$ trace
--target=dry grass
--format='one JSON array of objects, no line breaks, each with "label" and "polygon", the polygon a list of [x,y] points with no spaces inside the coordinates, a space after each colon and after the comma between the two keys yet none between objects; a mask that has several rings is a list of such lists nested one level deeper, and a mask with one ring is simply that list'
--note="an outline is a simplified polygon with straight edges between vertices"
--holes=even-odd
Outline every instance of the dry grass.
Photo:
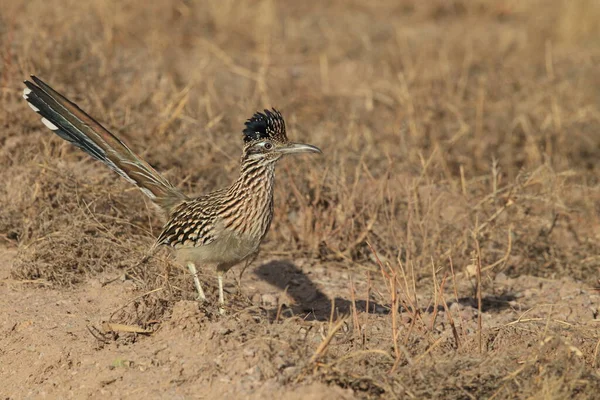
[{"label": "dry grass", "polygon": [[[110,172],[46,131],[20,98],[22,79],[34,72],[88,110],[188,193],[203,192],[228,184],[237,171],[242,123],[254,110],[276,105],[287,118],[290,137],[320,146],[326,157],[288,160],[279,168],[275,218],[263,254],[344,266],[357,279],[374,277],[370,301],[394,306],[391,315],[373,316],[353,310],[354,341],[332,338],[312,357],[297,350],[309,366],[296,379],[319,379],[368,395],[451,398],[593,398],[600,387],[593,351],[599,337],[594,329],[572,328],[579,344],[570,345],[560,324],[543,321],[523,329],[516,325],[470,329],[448,305],[475,294],[472,273],[480,267],[484,301],[494,294],[494,276],[501,271],[510,277],[530,275],[551,279],[574,278],[586,287],[596,284],[600,265],[600,168],[599,50],[597,43],[599,8],[593,1],[518,2],[514,1],[381,1],[372,6],[356,1],[300,4],[292,1],[155,1],[143,6],[138,1],[32,2],[0,2],[0,85],[0,145],[0,241],[19,249],[12,276],[64,286],[79,285],[92,275],[124,273],[133,278],[141,293],[164,287],[135,303],[136,313],[124,312],[119,320],[141,324],[169,313],[175,301],[193,296],[191,279],[163,253],[144,259],[161,222],[141,196]],[[514,343],[512,351],[493,351],[502,336]],[[383,334],[368,329],[373,323],[389,327]],[[454,334],[435,330],[441,320]]]}]

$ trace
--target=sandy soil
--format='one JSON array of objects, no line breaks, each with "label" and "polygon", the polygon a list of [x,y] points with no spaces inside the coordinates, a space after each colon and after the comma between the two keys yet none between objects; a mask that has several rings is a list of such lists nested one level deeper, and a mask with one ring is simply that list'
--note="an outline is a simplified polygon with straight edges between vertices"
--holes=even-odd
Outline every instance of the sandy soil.
[{"label": "sandy soil", "polygon": [[[499,273],[493,284],[493,294],[484,295],[482,353],[478,351],[477,302],[470,297],[448,302],[458,331],[455,337],[442,308],[435,323],[431,308],[424,307],[421,316],[423,325],[434,329],[419,329],[423,337],[405,344],[412,349],[421,348],[424,352],[399,366],[399,374],[404,375],[400,387],[388,387],[380,371],[371,376],[369,363],[394,364],[390,354],[368,353],[389,346],[389,307],[374,305],[370,314],[364,314],[364,302],[358,304],[362,335],[357,335],[351,319],[335,335],[328,352],[334,365],[323,365],[324,372],[317,373],[318,367],[309,361],[331,328],[329,321],[330,299],[335,299],[341,313],[349,312],[351,292],[348,286],[348,272],[341,268],[322,269],[307,265],[304,270],[290,264],[268,263],[256,266],[246,274],[244,294],[254,299],[253,305],[222,316],[206,310],[195,301],[179,300],[161,320],[147,321],[151,334],[112,333],[106,322],[116,323],[113,313],[138,298],[130,282],[119,280],[103,285],[111,277],[100,275],[73,290],[54,289],[10,279],[9,263],[3,262],[1,272],[5,283],[0,290],[3,393],[9,398],[81,398],[103,396],[119,398],[228,398],[343,399],[384,394],[414,397],[463,397],[467,392],[502,395],[512,391],[507,380],[514,374],[525,376],[530,374],[542,379],[559,378],[583,392],[594,390],[596,378],[585,366],[596,361],[599,293],[571,279],[552,280],[527,276],[514,279]],[[359,362],[363,367],[354,366],[355,374],[344,371],[344,362]],[[276,272],[281,282],[270,282],[264,275]],[[277,319],[278,304],[295,304],[290,310],[286,306]],[[286,296],[277,285],[284,281],[290,285]],[[403,314],[403,329],[411,325],[411,317]],[[3,260],[10,260],[15,251],[3,251]],[[354,289],[360,293],[367,288],[358,282]],[[417,296],[422,305],[433,300]]]}]

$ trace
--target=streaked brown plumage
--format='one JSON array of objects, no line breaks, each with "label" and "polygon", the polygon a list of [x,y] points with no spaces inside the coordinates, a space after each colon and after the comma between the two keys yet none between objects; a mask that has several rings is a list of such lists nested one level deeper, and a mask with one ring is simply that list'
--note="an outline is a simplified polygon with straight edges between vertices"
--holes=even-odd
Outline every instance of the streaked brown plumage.
[{"label": "streaked brown plumage", "polygon": [[223,273],[235,265],[254,256],[267,232],[273,218],[273,191],[275,164],[285,154],[312,152],[321,153],[317,147],[289,142],[286,134],[285,123],[281,114],[276,110],[257,113],[245,122],[246,127],[243,132],[244,146],[239,177],[229,188],[221,189],[196,198],[189,198],[172,185],[146,162],[134,153],[118,138],[107,130],[77,106],[33,75],[32,82],[26,80],[23,95],[31,108],[42,116],[42,122],[59,136],[75,145],[102,162],[139,188],[156,204],[166,212],[169,219],[155,243],[172,247],[178,260],[187,265],[193,275],[199,298],[205,300],[195,266],[197,264],[212,264],[216,266],[219,285],[219,303],[224,304],[222,281]]}]

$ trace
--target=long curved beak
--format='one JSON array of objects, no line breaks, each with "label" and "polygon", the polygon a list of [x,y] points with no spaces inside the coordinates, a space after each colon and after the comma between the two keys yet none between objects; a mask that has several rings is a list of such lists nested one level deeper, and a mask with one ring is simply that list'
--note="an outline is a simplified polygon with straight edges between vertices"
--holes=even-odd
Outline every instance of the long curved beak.
[{"label": "long curved beak", "polygon": [[310,153],[317,153],[322,154],[322,151],[317,147],[312,145],[299,143],[289,143],[283,146],[278,149],[280,153],[285,154]]}]

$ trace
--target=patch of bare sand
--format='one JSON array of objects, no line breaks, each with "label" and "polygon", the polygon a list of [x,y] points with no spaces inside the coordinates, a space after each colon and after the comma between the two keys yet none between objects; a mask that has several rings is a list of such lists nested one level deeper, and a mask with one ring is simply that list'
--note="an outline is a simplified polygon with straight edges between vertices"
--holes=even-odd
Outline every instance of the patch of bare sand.
[{"label": "patch of bare sand", "polygon": [[[111,314],[138,296],[130,281],[116,280],[104,285],[109,276],[94,277],[75,289],[51,288],[6,279],[0,287],[0,378],[3,383],[2,394],[7,398],[37,397],[72,398],[107,396],[121,398],[202,398],[301,399],[344,399],[385,394],[459,398],[466,391],[488,396],[506,386],[506,391],[513,390],[511,376],[516,380],[535,375],[542,383],[552,377],[577,378],[582,391],[596,386],[583,365],[594,362],[599,297],[597,293],[572,280],[555,281],[532,277],[508,278],[500,274],[493,284],[496,295],[485,296],[483,318],[483,354],[478,352],[477,304],[471,296],[450,302],[449,308],[457,327],[460,343],[458,347],[444,311],[434,314],[427,296],[417,298],[423,306],[418,321],[412,321],[410,312],[403,312],[399,327],[407,354],[392,374],[400,379],[390,381],[385,377],[394,363],[390,337],[390,319],[385,305],[378,304],[381,312],[367,315],[363,311],[356,314],[362,325],[360,335],[350,318],[334,338],[317,365],[309,361],[328,333],[329,321],[311,321],[321,308],[324,316],[331,298],[337,298],[341,308],[350,303],[350,287],[334,283],[348,280],[347,271],[332,266],[321,276],[318,267],[312,267],[312,277],[321,282],[312,284],[317,294],[304,287],[305,297],[284,292],[265,278],[270,262],[247,271],[243,292],[258,302],[222,317],[193,301],[181,300],[174,303],[172,311],[151,325],[154,331],[151,335],[103,332],[103,322],[111,320]],[[292,282],[310,282],[302,268],[276,264]],[[7,277],[7,262],[14,252],[7,252],[0,273]],[[275,322],[279,301],[286,302],[285,311]]]}]

